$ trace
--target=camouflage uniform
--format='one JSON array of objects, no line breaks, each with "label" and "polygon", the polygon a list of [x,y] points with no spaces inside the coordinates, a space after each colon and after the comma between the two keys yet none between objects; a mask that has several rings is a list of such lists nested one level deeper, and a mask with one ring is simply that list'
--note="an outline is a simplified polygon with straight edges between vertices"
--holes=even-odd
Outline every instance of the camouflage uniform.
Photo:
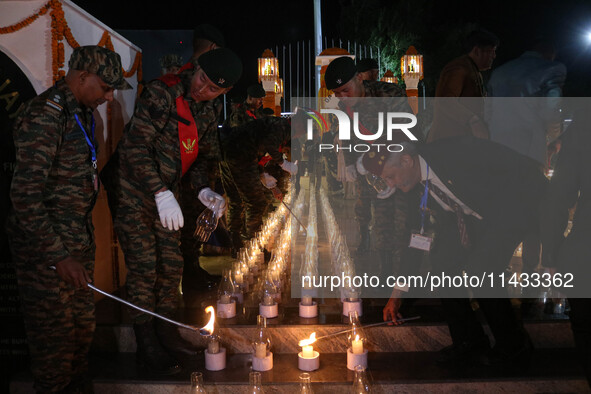
[{"label": "camouflage uniform", "polygon": [[40,392],[59,391],[78,379],[83,379],[88,367],[87,356],[95,327],[93,293],[87,289],[76,289],[63,281],[51,266],[71,256],[80,262],[92,278],[95,248],[91,213],[98,195],[93,183],[98,175],[93,167],[86,139],[74,116],[78,115],[81,123],[90,136],[92,111],[81,107],[64,80],[60,80],[51,88],[28,102],[15,123],[14,140],[17,151],[15,171],[10,194],[13,206],[6,224],[17,274],[36,390]]},{"label": "camouflage uniform", "polygon": [[[231,129],[230,134],[223,140],[223,161],[220,166],[222,174],[222,183],[229,199],[228,216],[228,227],[232,235],[235,248],[240,248],[241,239],[250,239],[260,230],[263,218],[267,209],[266,189],[260,181],[260,174],[262,169],[259,165],[259,158],[268,153],[271,158],[270,163],[282,163],[283,159],[279,147],[288,145],[291,138],[291,129],[289,120],[279,118],[268,117],[251,121],[240,127]],[[241,233],[244,226],[245,232]]]},{"label": "camouflage uniform", "polygon": [[[205,208],[203,204],[195,198],[196,194],[191,182],[191,177],[183,177],[181,183],[180,199],[178,202],[182,210],[185,221],[183,228],[181,230],[181,250],[184,261],[184,268],[183,279],[189,274],[199,274],[200,269],[199,264],[199,259],[201,243],[194,235],[196,227],[196,220]],[[215,100],[197,103],[197,113],[214,113],[219,115],[216,124],[219,122],[219,116],[223,110],[223,103],[218,97]],[[210,170],[208,185],[211,189],[217,192],[221,188],[219,167],[216,166]],[[215,134],[219,133],[216,127]]]},{"label": "camouflage uniform", "polygon": [[[407,212],[408,200],[414,198],[414,194],[407,194],[397,191],[387,199],[378,199],[376,191],[368,184],[364,177],[358,175],[356,183],[359,194],[355,206],[355,215],[360,227],[361,231],[368,228],[372,218],[371,204],[374,209],[373,215],[374,221],[372,233],[375,240],[375,246],[378,253],[388,255],[395,251],[395,260],[399,260],[401,251],[408,247],[411,228]],[[367,101],[362,102],[359,122],[373,132],[377,127],[371,126],[376,124],[378,112],[400,112],[413,113],[407,101],[403,99],[397,99],[394,107],[380,108],[369,110]],[[397,85],[388,83],[380,82],[363,81],[365,89],[365,97],[389,98],[394,97],[406,97],[405,91]],[[354,165],[360,154],[344,152],[346,165]],[[378,101],[374,104],[378,106],[382,104]],[[355,106],[351,110],[356,111]],[[388,260],[385,256],[382,260]]]},{"label": "camouflage uniform", "polygon": [[224,123],[224,125],[234,128],[242,125],[252,120],[264,118],[263,110],[263,106],[253,111],[249,105],[246,101],[238,105],[237,105],[228,118]]},{"label": "camouflage uniform", "polygon": [[[174,315],[178,305],[177,294],[183,268],[183,260],[180,250],[180,232],[162,227],[154,198],[155,193],[165,187],[179,199],[181,176],[189,177],[194,191],[194,201],[198,203],[197,193],[203,188],[208,186],[208,173],[218,165],[220,155],[217,129],[218,109],[192,101],[189,90],[193,69],[187,69],[179,73],[180,82],[170,87],[160,80],[153,81],[146,85],[137,103],[133,117],[127,127],[115,153],[101,174],[107,190],[116,232],[125,257],[128,270],[126,283],[130,302],[141,307],[170,317]],[[182,173],[176,99],[180,96],[185,96],[198,128],[198,156],[186,174]],[[135,323],[141,324],[151,320],[150,316],[131,310],[130,314]]]},{"label": "camouflage uniform", "polygon": [[[231,186],[234,182],[230,170],[220,171],[223,186],[228,198],[229,207],[228,210],[228,218],[232,216],[232,220],[237,223],[239,219],[236,215],[240,211],[240,221],[242,225],[240,229],[232,232],[233,238],[234,249],[238,249],[241,242],[239,234],[247,234],[246,223],[244,216],[245,211],[242,206],[242,201],[237,192],[235,187]],[[230,115],[225,121],[223,131],[225,140],[230,135],[232,130],[254,120],[263,118],[262,107],[253,112],[248,103],[245,101],[235,106]],[[268,189],[263,190],[267,205],[263,212],[267,211],[267,207],[273,200],[273,195]],[[227,193],[230,189],[230,194]]]}]

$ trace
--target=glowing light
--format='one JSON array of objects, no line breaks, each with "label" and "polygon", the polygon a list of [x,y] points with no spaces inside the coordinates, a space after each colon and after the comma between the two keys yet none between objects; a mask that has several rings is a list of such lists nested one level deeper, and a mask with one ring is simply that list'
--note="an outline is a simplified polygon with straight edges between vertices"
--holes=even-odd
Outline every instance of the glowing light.
[{"label": "glowing light", "polygon": [[210,335],[213,334],[215,321],[215,310],[213,306],[208,306],[205,310],[206,314],[208,311],[210,314],[210,318],[208,323],[203,327],[202,326],[202,330],[208,331]]},{"label": "glowing light", "polygon": [[317,333],[313,332],[308,339],[302,340],[299,341],[299,346],[301,347],[308,346],[316,342],[316,334]]}]

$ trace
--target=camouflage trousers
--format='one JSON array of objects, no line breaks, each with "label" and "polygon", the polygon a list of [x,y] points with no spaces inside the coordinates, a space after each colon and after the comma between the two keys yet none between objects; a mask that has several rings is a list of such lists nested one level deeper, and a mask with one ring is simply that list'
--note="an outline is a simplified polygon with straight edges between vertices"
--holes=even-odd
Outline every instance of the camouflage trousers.
[{"label": "camouflage trousers", "polygon": [[181,230],[181,241],[180,248],[183,258],[185,275],[189,275],[194,271],[198,270],[199,264],[200,249],[202,244],[194,235],[196,227],[196,220],[206,207],[199,201],[195,192],[192,188],[188,180],[189,176],[182,179],[180,197],[178,201],[182,211],[184,219],[184,225]]},{"label": "camouflage trousers", "polygon": [[222,184],[228,198],[228,228],[232,234],[234,244],[234,248],[238,249],[244,240],[253,238],[257,232],[261,229],[264,215],[268,212],[268,202],[265,192],[265,188],[260,181],[258,163],[249,163],[225,161],[220,164],[221,172]]},{"label": "camouflage trousers", "polygon": [[[15,262],[22,310],[31,360],[31,370],[35,379],[34,386],[37,392],[56,392],[64,390],[69,384],[86,379],[88,368],[88,354],[95,330],[94,295],[90,289],[76,289],[62,281],[56,271],[49,268],[42,255],[31,249],[30,243],[11,242],[13,258]],[[83,257],[75,256],[84,266],[92,279],[94,268],[94,256],[87,255]]]},{"label": "camouflage trousers", "polygon": [[[130,302],[140,307],[163,315],[170,318],[175,318],[178,307],[179,286],[183,270],[183,259],[180,250],[180,231],[172,231],[165,228],[161,224],[155,203],[153,199],[144,201],[142,206],[127,201],[124,197],[114,202],[110,196],[110,204],[115,230],[122,250],[124,254],[127,271],[126,283],[128,298]],[[129,309],[130,316],[134,322],[140,324],[151,320],[151,316],[144,314],[134,309]]]}]

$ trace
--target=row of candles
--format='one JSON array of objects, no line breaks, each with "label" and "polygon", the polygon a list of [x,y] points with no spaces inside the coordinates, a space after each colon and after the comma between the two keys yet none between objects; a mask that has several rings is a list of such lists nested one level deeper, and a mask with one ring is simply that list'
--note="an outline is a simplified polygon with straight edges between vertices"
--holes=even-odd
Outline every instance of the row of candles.
[{"label": "row of candles", "polygon": [[359,317],[363,312],[360,297],[360,291],[352,285],[352,280],[355,275],[355,269],[353,260],[350,255],[346,240],[339,227],[325,190],[321,188],[320,193],[321,210],[323,214],[323,220],[325,225],[325,229],[329,239],[332,271],[334,275],[342,277],[350,277],[351,281],[343,281],[340,288],[341,294],[341,299],[343,302],[343,315],[348,316],[350,312],[355,311]]},{"label": "row of candles", "polygon": [[[252,368],[256,371],[266,371],[273,368],[273,354],[271,350],[271,341],[266,329],[266,319],[277,317],[278,304],[281,299],[281,291],[287,282],[286,277],[289,270],[292,236],[296,236],[299,225],[288,216],[289,212],[282,204],[266,221],[261,232],[240,251],[239,260],[233,265],[232,269],[225,272],[218,293],[217,316],[221,318],[230,318],[236,315],[236,301],[243,302],[244,296],[254,282],[254,277],[262,273],[260,293],[259,314],[257,318],[257,333],[253,343],[253,355]],[[354,289],[345,289],[344,293],[348,296],[343,300],[343,313],[349,316],[350,324],[347,355],[347,367],[352,370],[357,366],[367,367],[367,351],[363,344],[365,340],[358,318],[361,313],[361,303]],[[326,194],[322,189],[320,195],[324,222],[330,240],[333,272],[337,273],[341,270],[349,275],[354,276],[354,268],[344,238],[340,232]],[[313,276],[318,274],[318,244],[316,195],[312,191],[310,198],[304,259],[299,274]],[[208,307],[211,314],[211,332],[206,353],[206,370],[220,370],[225,368],[225,349],[219,346],[219,337],[213,334],[214,314],[212,307]],[[314,332],[309,339],[300,341],[301,351],[298,355],[298,367],[305,371],[312,371],[319,368],[319,352],[314,350],[312,345],[316,340]],[[301,317],[317,317],[318,305],[313,300],[313,288],[303,288],[302,299],[299,305]],[[291,212],[299,218],[303,210],[304,190],[301,190]],[[265,270],[263,249],[272,250],[272,257]],[[290,192],[286,197],[286,201],[291,201]]]},{"label": "row of candles", "polygon": [[[217,371],[225,368],[225,349],[219,345],[220,339],[213,331],[215,318],[232,318],[236,316],[236,304],[244,302],[245,296],[252,294],[259,297],[259,315],[257,321],[258,333],[253,343],[253,370],[258,371],[263,371],[271,369],[273,364],[270,339],[266,335],[266,319],[278,317],[278,304],[281,300],[282,289],[287,283],[287,274],[289,270],[291,247],[291,232],[297,234],[297,228],[293,228],[290,214],[283,203],[265,221],[260,232],[239,251],[238,260],[232,265],[232,269],[224,270],[222,280],[218,289],[217,314],[213,308],[205,311],[213,314],[210,319],[211,327],[204,327],[210,334],[208,342],[208,348],[205,354],[206,369]],[[304,190],[302,190],[292,210],[295,215],[301,214],[303,207]],[[272,250],[271,260],[265,268],[264,250]],[[291,204],[293,192],[285,194],[284,200],[287,204]]]}]

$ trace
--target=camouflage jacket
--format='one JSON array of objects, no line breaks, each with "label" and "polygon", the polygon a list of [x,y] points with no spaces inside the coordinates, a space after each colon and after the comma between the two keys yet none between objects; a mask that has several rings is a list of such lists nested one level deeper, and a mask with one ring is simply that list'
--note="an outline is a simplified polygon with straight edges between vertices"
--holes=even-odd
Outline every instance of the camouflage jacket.
[{"label": "camouflage jacket", "polygon": [[12,206],[7,225],[8,233],[13,240],[33,246],[29,251],[45,258],[49,267],[69,256],[85,255],[94,253],[93,227],[91,213],[95,203],[97,194],[94,187],[94,180],[97,174],[92,164],[90,150],[84,134],[74,118],[76,113],[91,139],[91,111],[81,107],[63,79],[54,86],[28,102],[15,122],[14,137],[16,152],[16,165],[10,192]]},{"label": "camouflage jacket", "polygon": [[244,102],[238,105],[237,105],[225,122],[224,125],[234,128],[242,125],[252,120],[259,119],[263,118],[262,107],[259,108],[254,111],[251,110],[246,102]]},{"label": "camouflage jacket", "polygon": [[[165,187],[178,196],[181,176],[189,176],[191,185],[196,192],[208,185],[208,174],[217,168],[220,158],[218,122],[221,111],[220,101],[196,102],[190,97],[189,88],[194,69],[190,69],[180,72],[181,82],[170,87],[160,80],[155,80],[146,85],[136,104],[133,117],[128,124],[114,154],[101,174],[105,187],[120,199],[153,202],[155,193]],[[196,122],[198,131],[198,156],[186,174],[181,174],[182,170],[176,100],[182,94],[189,103],[191,112]]]},{"label": "camouflage jacket", "polygon": [[283,162],[282,154],[279,149],[284,146],[289,146],[291,138],[291,126],[289,120],[275,117],[265,117],[245,124],[239,127],[232,128],[227,138],[225,138],[223,144],[224,160],[227,162],[237,162],[246,165],[257,161],[267,153],[271,156],[271,161],[279,164]]},{"label": "camouflage jacket", "polygon": [[[359,112],[359,123],[372,133],[375,133],[378,127],[378,112],[400,112],[413,113],[408,103],[405,90],[395,84],[376,81],[363,81],[365,89],[365,97],[351,108],[347,108],[342,101],[339,104],[340,109],[346,112]],[[361,153],[351,152],[344,150],[346,166],[354,164]],[[360,143],[367,144],[371,144],[371,141],[355,140],[353,128],[351,130],[352,141],[343,141],[344,145]],[[385,140],[385,130],[382,136],[384,140],[379,143],[388,143]],[[377,101],[370,98],[379,98]],[[349,117],[353,122],[353,116]]]}]

